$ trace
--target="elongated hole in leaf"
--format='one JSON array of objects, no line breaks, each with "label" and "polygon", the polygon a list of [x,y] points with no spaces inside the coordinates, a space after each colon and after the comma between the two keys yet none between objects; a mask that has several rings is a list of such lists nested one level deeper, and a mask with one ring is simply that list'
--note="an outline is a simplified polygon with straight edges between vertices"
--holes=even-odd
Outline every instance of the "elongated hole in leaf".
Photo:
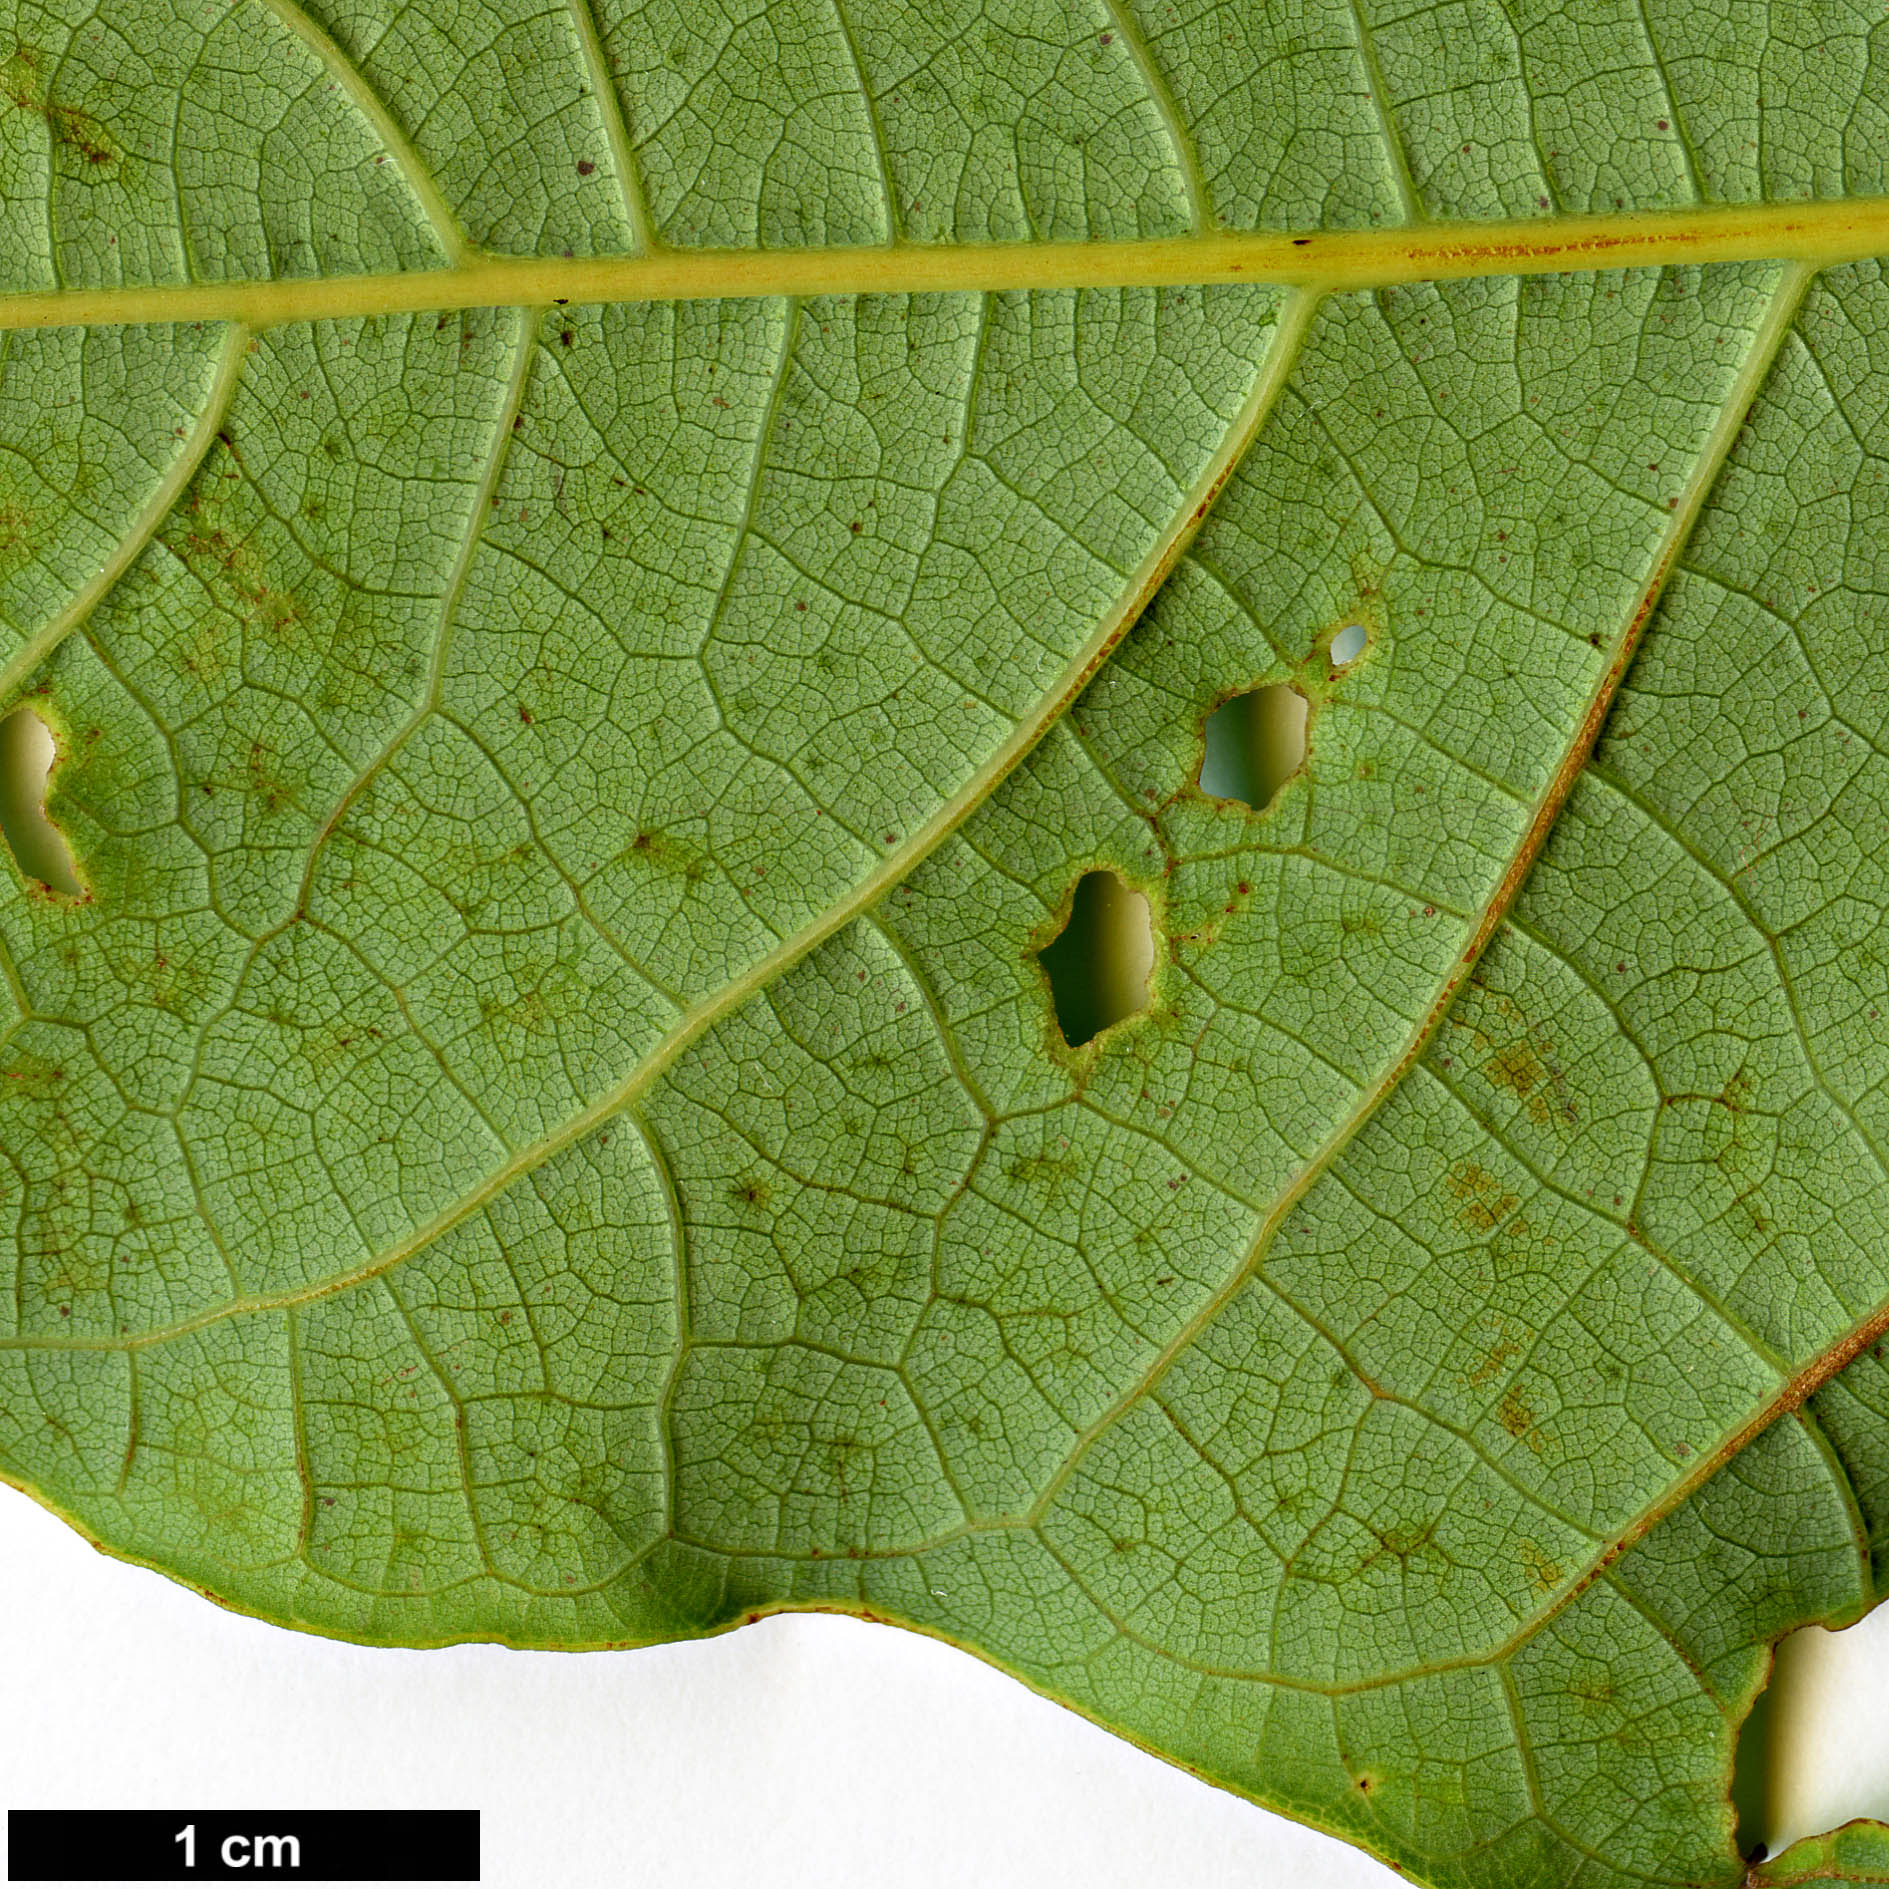
[{"label": "elongated hole in leaf", "polygon": [[1259,812],[1269,805],[1283,784],[1302,766],[1306,752],[1309,703],[1292,685],[1275,684],[1229,699],[1210,715],[1205,726],[1205,747],[1199,782],[1202,791],[1217,798],[1239,800]]},{"label": "elongated hole in leaf", "polygon": [[1362,624],[1350,623],[1341,628],[1334,637],[1330,646],[1329,659],[1333,667],[1342,667],[1354,661],[1363,653],[1367,639],[1367,632]]},{"label": "elongated hole in leaf", "polygon": [[1059,1027],[1069,1047],[1078,1048],[1118,1021],[1147,1009],[1155,951],[1152,920],[1147,899],[1113,872],[1101,868],[1084,874],[1076,889],[1067,926],[1039,955],[1050,984]]},{"label": "elongated hole in leaf", "polygon": [[1889,1715],[1881,1707],[1889,1682],[1889,1607],[1881,1607],[1851,1628],[1833,1633],[1814,1625],[1787,1636],[1779,1645],[1772,1676],[1738,1734],[1733,1790],[1739,1852],[1749,1857],[1760,1845],[1772,1856],[1798,1841],[1858,1818],[1889,1820]]},{"label": "elongated hole in leaf", "polygon": [[1757,1696],[1743,1724],[1737,1729],[1731,1799],[1736,1825],[1735,1843],[1740,1856],[1749,1860],[1769,1854],[1771,1831],[1767,1786],[1773,1734],[1773,1710],[1778,1673],[1775,1667],[1770,1679]]},{"label": "elongated hole in leaf", "polygon": [[47,816],[45,805],[47,784],[56,754],[54,739],[45,722],[29,708],[20,707],[0,722],[0,829],[21,873],[67,895],[78,895],[82,889],[74,861],[63,835]]}]

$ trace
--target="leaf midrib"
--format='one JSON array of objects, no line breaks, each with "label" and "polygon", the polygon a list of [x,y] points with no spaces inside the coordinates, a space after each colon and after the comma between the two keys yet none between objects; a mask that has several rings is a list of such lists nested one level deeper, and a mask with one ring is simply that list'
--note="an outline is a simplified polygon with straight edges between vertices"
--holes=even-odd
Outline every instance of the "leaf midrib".
[{"label": "leaf midrib", "polygon": [[1335,292],[1468,277],[1768,260],[1823,266],[1889,254],[1889,196],[1365,229],[1201,234],[1139,239],[995,244],[912,244],[737,250],[654,246],[649,253],[567,258],[511,257],[476,251],[451,267],[381,274],[0,293],[0,329],[231,320],[255,329],[284,323],[492,306],[759,297],[1261,284]]}]

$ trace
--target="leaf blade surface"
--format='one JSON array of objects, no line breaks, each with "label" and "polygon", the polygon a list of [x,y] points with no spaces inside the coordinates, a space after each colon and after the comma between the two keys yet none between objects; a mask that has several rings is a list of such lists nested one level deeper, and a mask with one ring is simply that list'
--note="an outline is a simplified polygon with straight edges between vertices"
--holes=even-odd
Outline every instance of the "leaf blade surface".
[{"label": "leaf blade surface", "polygon": [[[1811,88],[1781,39],[1692,58],[1683,18],[1375,22],[1351,7],[1283,29],[1240,9],[1007,24],[778,8],[717,28],[654,7],[503,17],[447,46],[426,16],[273,4],[186,22],[143,7],[72,44],[23,19],[9,75],[18,292],[0,300],[13,402],[0,571],[20,690],[61,738],[53,800],[89,895],[7,894],[16,1295],[0,1354],[0,1464],[103,1541],[275,1618],[375,1641],[604,1644],[707,1631],[780,1605],[845,1606],[944,1633],[1154,1748],[1441,1880],[1735,1880],[1723,1775],[1767,1636],[1872,1599],[1882,1258],[1873,873],[1882,280],[1883,124],[1859,25]],[[1096,866],[1147,892],[1159,934],[1151,1010],[1070,1052],[1035,961]],[[1226,695],[1287,680],[1311,703],[1308,763],[1261,815],[1198,792],[1202,723]],[[115,79],[134,53],[180,101],[168,132]]]}]

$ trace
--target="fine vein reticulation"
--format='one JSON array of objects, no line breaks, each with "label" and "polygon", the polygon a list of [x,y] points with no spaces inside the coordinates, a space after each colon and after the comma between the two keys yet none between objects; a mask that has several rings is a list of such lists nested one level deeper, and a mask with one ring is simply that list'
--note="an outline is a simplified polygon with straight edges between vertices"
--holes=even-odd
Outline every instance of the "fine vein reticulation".
[{"label": "fine vein reticulation", "polygon": [[[0,32],[0,712],[28,699],[59,741],[50,799],[86,891],[0,886],[12,1299],[0,1343],[0,1472],[108,1546],[272,1619],[379,1643],[639,1644],[808,1605],[895,1619],[962,1644],[1146,1745],[1440,1883],[1739,1883],[1726,1795],[1733,1738],[1780,1632],[1871,1605],[1889,1557],[1889,1046],[1879,840],[1889,789],[1880,545],[1889,526],[1889,109],[1866,16],[1833,10],[1814,49],[1768,20],[1713,36],[1670,0],[1587,21],[1231,6],[893,10],[500,4],[444,33],[426,9],[245,0],[196,19],[114,0],[76,27],[10,17]],[[1098,868],[1143,894],[1157,934],[1149,1008],[1070,1048],[1037,960]],[[1305,761],[1260,812],[1199,789],[1204,722],[1222,700],[1285,683],[1308,704]],[[1875,1832],[1793,1851],[1753,1880],[1885,1879]]]}]

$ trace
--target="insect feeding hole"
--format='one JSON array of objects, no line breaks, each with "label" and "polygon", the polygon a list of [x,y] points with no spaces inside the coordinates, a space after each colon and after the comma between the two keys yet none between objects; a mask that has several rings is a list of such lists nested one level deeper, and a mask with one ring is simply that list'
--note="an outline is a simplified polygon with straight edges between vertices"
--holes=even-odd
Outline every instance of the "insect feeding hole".
[{"label": "insect feeding hole", "polygon": [[0,830],[22,875],[72,897],[83,891],[68,844],[45,810],[47,784],[56,756],[55,742],[47,724],[30,708],[20,706],[0,722]]},{"label": "insect feeding hole", "polygon": [[1307,750],[1308,699],[1290,684],[1273,684],[1229,699],[1212,712],[1205,725],[1205,748],[1198,782],[1203,792],[1216,798],[1241,801],[1256,812],[1268,807],[1286,781],[1302,767]]},{"label": "insect feeding hole", "polygon": [[1146,896],[1128,886],[1115,872],[1100,868],[1084,874],[1075,891],[1067,926],[1040,954],[1040,962],[1050,984],[1059,1029],[1070,1048],[1080,1048],[1109,1027],[1148,1008],[1155,947],[1152,916]]},{"label": "insect feeding hole", "polygon": [[1776,1648],[1773,1672],[1738,1733],[1732,1788],[1739,1851],[1746,1859],[1779,1854],[1796,1842],[1861,1818],[1889,1818],[1889,1723],[1879,1711],[1885,1657],[1889,1655],[1889,1608],[1880,1608],[1850,1627],[1835,1633],[1815,1624],[1785,1636]]}]

